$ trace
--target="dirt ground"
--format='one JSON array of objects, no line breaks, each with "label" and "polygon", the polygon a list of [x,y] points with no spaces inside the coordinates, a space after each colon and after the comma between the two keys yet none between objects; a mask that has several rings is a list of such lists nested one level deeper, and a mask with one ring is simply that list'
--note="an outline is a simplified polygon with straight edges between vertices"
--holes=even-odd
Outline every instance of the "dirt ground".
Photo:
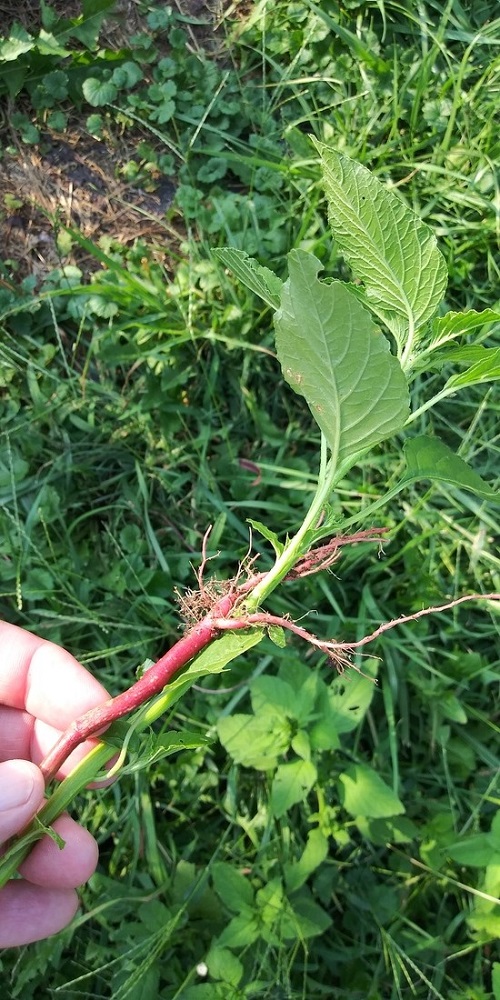
[{"label": "dirt ground", "polygon": [[[23,111],[31,117],[32,111],[28,100],[21,93],[13,104],[5,98],[1,101],[0,143],[3,153],[0,162],[0,236],[4,279],[15,283],[30,274],[41,280],[52,269],[64,263],[77,263],[87,273],[99,265],[80,248],[73,250],[68,258],[62,259],[56,233],[63,227],[75,228],[95,243],[104,235],[124,246],[140,239],[152,246],[160,257],[181,237],[164,217],[175,196],[175,179],[153,175],[141,186],[124,182],[121,167],[135,157],[140,140],[151,142],[151,135],[139,126],[122,133],[117,128],[100,141],[89,135],[85,125],[88,109],[80,115],[72,111],[63,135],[44,128],[38,145],[23,144],[9,123],[13,111]],[[213,4],[197,0],[178,0],[177,9],[193,21],[185,24],[191,50],[212,51],[215,58],[220,41],[217,31],[217,12]],[[103,25],[100,38],[105,46],[118,49],[125,46],[133,33],[144,30],[144,18],[134,0],[118,0],[112,17]],[[4,24],[20,23],[32,34],[40,28],[40,5],[38,0],[27,0],[14,6],[10,0],[0,0],[0,15]],[[52,0],[50,7],[65,18],[77,16],[81,10],[80,0]]]}]

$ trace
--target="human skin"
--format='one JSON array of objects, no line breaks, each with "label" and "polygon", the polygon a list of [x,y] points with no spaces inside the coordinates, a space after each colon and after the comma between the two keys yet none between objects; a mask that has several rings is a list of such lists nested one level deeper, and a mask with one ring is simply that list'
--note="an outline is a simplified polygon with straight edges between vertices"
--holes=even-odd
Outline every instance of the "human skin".
[{"label": "human skin", "polygon": [[[11,624],[0,622],[0,844],[4,844],[31,820],[44,801],[44,778],[38,766],[61,733],[75,718],[110,697],[102,686],[71,654],[60,647]],[[40,840],[20,867],[21,879],[11,880],[0,892],[0,948],[22,945],[56,934],[71,921],[78,907],[77,887],[85,882],[95,870],[98,854],[95,839],[68,815],[63,813],[52,826],[65,842],[62,849],[48,836]],[[58,772],[57,778],[65,777],[90,749],[94,741],[86,741],[73,752]]]}]

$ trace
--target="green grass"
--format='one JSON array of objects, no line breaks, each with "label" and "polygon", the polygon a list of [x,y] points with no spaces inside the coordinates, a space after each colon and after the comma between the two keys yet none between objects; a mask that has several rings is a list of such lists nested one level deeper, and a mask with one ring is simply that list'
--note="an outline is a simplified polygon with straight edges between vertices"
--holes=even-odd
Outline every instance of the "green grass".
[{"label": "green grass", "polygon": [[[347,273],[327,231],[317,163],[308,133],[342,149],[391,182],[435,231],[450,268],[449,309],[493,307],[498,276],[498,128],[500,65],[496,3],[432,3],[418,11],[399,3],[299,4],[260,4],[220,26],[221,50],[217,58],[177,34],[193,25],[176,13],[165,27],[153,8],[138,8],[145,32],[120,59],[137,62],[149,79],[117,91],[112,108],[81,104],[84,75],[105,76],[114,63],[91,44],[84,74],[76,55],[39,58],[13,104],[28,119],[18,127],[21,143],[34,138],[27,125],[43,134],[48,110],[36,85],[58,67],[68,76],[68,96],[50,107],[65,114],[100,115],[100,141],[142,143],[122,169],[142,187],[154,176],[175,176],[179,192],[164,221],[167,258],[145,240],[125,248],[110,238],[93,247],[74,232],[61,268],[33,286],[7,256],[2,264],[0,370],[0,611],[3,617],[67,646],[115,693],[129,685],[139,663],[162,652],[179,634],[174,588],[192,587],[206,526],[213,523],[211,569],[220,576],[230,576],[248,548],[248,516],[282,533],[299,525],[314,489],[318,442],[305,407],[284,390],[274,356],[270,314],[226,274],[209,253],[220,242],[240,247],[284,275],[286,250],[299,245],[316,252],[331,275]],[[170,723],[213,737],[209,746],[127,774],[110,791],[84,795],[77,808],[102,847],[100,869],[82,893],[83,913],[62,936],[1,957],[8,997],[90,996],[203,1000],[221,997],[495,1000],[500,996],[497,853],[492,825],[498,808],[498,613],[478,603],[398,628],[376,642],[379,683],[358,726],[315,757],[319,777],[312,792],[277,820],[270,811],[271,775],[236,762],[216,738],[219,719],[252,712],[249,691],[262,676],[299,676],[301,665],[330,685],[331,667],[292,642],[282,651],[269,641],[184,697]],[[497,510],[452,487],[419,485],[402,494],[377,521],[391,528],[383,559],[367,544],[347,550],[335,573],[287,585],[272,599],[272,610],[299,618],[307,612],[315,634],[357,639],[383,621],[470,591],[500,591]],[[436,432],[492,484],[499,479],[498,392],[476,386],[415,421],[414,432]],[[355,819],[339,804],[340,777],[356,764],[369,764],[405,804],[406,814],[389,820]],[[380,446],[374,458],[353,470],[336,497],[338,509],[349,513],[381,492],[403,467],[395,452]],[[329,850],[316,855],[298,895],[285,890],[287,868],[302,857],[310,830],[320,826]],[[152,86],[171,80],[177,87],[173,117],[159,122]],[[80,249],[94,256],[93,276],[66,270]],[[490,835],[491,866],[466,838]],[[429,395],[429,379],[414,384],[416,406]],[[270,565],[269,546],[256,540],[263,567]],[[240,464],[240,458],[259,464],[262,481]],[[240,928],[237,904],[252,889]],[[453,854],[458,841],[468,844],[465,862]]]}]

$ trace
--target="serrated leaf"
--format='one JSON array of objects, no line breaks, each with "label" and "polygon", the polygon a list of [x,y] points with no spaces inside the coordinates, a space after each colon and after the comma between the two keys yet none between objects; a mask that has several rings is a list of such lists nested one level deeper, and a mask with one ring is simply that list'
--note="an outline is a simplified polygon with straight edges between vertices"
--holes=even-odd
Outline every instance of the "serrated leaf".
[{"label": "serrated leaf", "polygon": [[274,309],[279,308],[280,296],[283,283],[281,279],[269,269],[259,264],[244,251],[231,248],[218,248],[211,251],[222,264],[233,272],[238,279]]},{"label": "serrated leaf", "polygon": [[397,488],[397,491],[410,482],[417,480],[436,480],[446,482],[463,489],[471,491],[484,499],[498,502],[499,498],[498,492],[494,490],[483,480],[481,476],[468,466],[466,462],[452,451],[449,447],[437,438],[421,435],[410,439],[404,445],[404,450],[407,466],[407,471]]},{"label": "serrated leaf", "polygon": [[383,818],[401,814],[405,812],[404,806],[398,797],[393,791],[371,767],[359,764],[351,766],[339,776],[339,787],[341,803],[352,816],[361,816],[373,818]]},{"label": "serrated leaf", "polygon": [[450,312],[434,319],[431,329],[431,338],[432,346],[436,348],[448,342],[494,322],[500,322],[500,311],[493,309],[487,309],[480,311],[471,309],[464,312]]},{"label": "serrated leaf", "polygon": [[70,50],[61,46],[60,40],[51,33],[41,28],[38,36],[35,40],[37,49],[41,55],[56,56],[63,58],[72,55],[71,50]]},{"label": "serrated leaf", "polygon": [[[483,348],[481,356],[478,353],[480,349],[472,347],[470,351],[474,353],[476,359],[472,365],[465,371],[454,375],[449,378],[445,384],[444,391],[457,390],[475,384],[481,384],[486,382],[495,381],[500,378],[500,348],[496,349],[490,348]],[[466,347],[461,350],[457,348],[457,353],[463,355],[459,359],[451,357],[447,360],[453,361],[464,360],[464,354]]]},{"label": "serrated leaf", "polygon": [[82,84],[82,89],[86,100],[93,106],[103,106],[114,101],[117,95],[117,88],[113,82],[109,80],[103,80],[89,76]]},{"label": "serrated leaf", "polygon": [[382,183],[366,168],[352,159],[313,139],[322,161],[325,189],[329,205],[329,222],[336,240],[355,276],[363,282],[367,297],[374,311],[387,325],[396,339],[400,354],[404,351],[409,331],[417,332],[433,317],[446,289],[447,281],[447,267],[431,229],[408,208],[397,194]]},{"label": "serrated leaf", "polygon": [[317,258],[301,250],[294,250],[289,255],[289,277],[282,290],[281,305],[275,316],[277,354],[286,380],[296,392],[304,396],[331,449],[333,461],[338,464],[346,462],[359,452],[383,440],[401,429],[410,413],[407,383],[397,358],[391,355],[388,341],[374,325],[370,315],[341,281],[323,282],[316,277],[322,266]]},{"label": "serrated leaf", "polygon": [[273,781],[271,792],[271,806],[274,817],[280,818],[290,808],[295,804],[304,800],[315,783],[317,776],[316,768],[311,761],[300,760],[278,766]]}]

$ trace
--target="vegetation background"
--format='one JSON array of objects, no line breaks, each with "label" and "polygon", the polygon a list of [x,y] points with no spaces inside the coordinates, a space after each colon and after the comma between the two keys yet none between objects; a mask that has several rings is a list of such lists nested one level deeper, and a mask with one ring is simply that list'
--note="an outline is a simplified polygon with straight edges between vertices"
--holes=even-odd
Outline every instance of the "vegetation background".
[{"label": "vegetation background", "polygon": [[[327,274],[347,276],[328,231],[312,134],[364,163],[397,191],[435,231],[450,271],[447,309],[498,307],[500,24],[495,0],[408,3],[385,0],[213,4],[98,0],[1,5],[5,35],[0,45],[2,260],[0,264],[0,614],[71,649],[115,694],[129,685],[139,664],[160,654],[179,634],[176,592],[192,585],[208,523],[214,574],[230,577],[249,546],[249,516],[282,533],[300,524],[316,476],[318,441],[306,408],[284,388],[273,352],[272,316],[209,253],[220,244],[239,247],[283,275],[289,248],[302,246],[319,256]],[[500,1000],[499,687],[498,621],[485,607],[468,605],[438,618],[425,618],[381,637],[363,669],[379,672],[378,686],[355,673],[333,680],[330,666],[291,641],[284,650],[268,641],[187,695],[167,725],[198,735],[200,747],[145,767],[142,759],[111,790],[87,793],[76,806],[101,846],[100,870],[82,892],[82,913],[66,933],[1,957],[2,980],[7,997],[159,997],[169,1000],[258,997],[297,998]],[[287,585],[273,600],[273,611],[311,618],[316,634],[357,639],[383,621],[470,591],[500,591],[497,509],[455,488],[417,485],[395,500],[378,523],[390,528],[383,558],[365,544],[345,551],[336,573]],[[417,431],[435,431],[494,486],[499,469],[498,394],[480,385],[419,418]],[[398,453],[382,446],[342,484],[337,503],[345,513],[376,497],[402,468]],[[349,794],[353,774],[365,776],[363,806]],[[244,715],[253,741],[226,735]],[[435,378],[433,374],[415,385],[415,405]],[[270,566],[271,552],[263,541],[259,565]],[[314,780],[303,779],[308,753]]]}]

